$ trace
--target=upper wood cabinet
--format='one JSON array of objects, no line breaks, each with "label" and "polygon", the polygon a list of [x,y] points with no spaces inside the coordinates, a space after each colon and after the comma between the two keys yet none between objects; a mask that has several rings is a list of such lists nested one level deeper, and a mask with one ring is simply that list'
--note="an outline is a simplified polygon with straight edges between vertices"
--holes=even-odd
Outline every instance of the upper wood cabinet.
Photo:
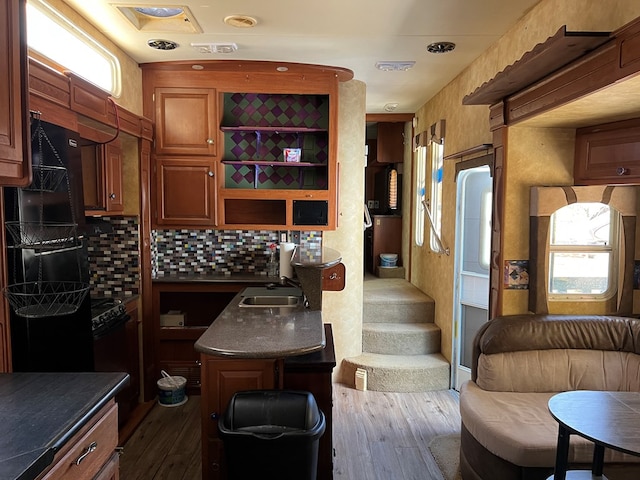
[{"label": "upper wood cabinet", "polygon": [[574,182],[578,185],[603,184],[640,184],[640,118],[626,121],[616,122],[578,129],[576,133],[576,149],[574,165]]},{"label": "upper wood cabinet", "polygon": [[83,187],[85,210],[93,214],[121,213],[124,209],[122,168],[123,163],[122,151],[118,142],[111,142],[103,145],[91,143],[82,146],[83,182]]},{"label": "upper wood cabinet", "polygon": [[204,155],[217,156],[218,132],[216,102],[216,92],[212,89],[190,88],[156,88],[155,93],[155,105],[156,137],[155,154],[160,155]]},{"label": "upper wood cabinet", "polygon": [[0,3],[0,106],[0,175],[0,185],[12,185],[23,186],[30,183],[31,171],[31,165],[29,143],[29,125],[27,84],[26,23],[25,0],[7,0]]},{"label": "upper wood cabinet", "polygon": [[377,163],[402,163],[404,154],[404,123],[400,122],[378,123],[376,157],[375,159]]}]

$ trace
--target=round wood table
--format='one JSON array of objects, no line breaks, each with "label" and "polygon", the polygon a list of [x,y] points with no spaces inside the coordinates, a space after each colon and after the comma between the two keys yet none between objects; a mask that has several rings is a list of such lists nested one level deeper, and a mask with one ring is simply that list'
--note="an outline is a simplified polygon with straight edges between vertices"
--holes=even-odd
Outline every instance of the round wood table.
[{"label": "round wood table", "polygon": [[[559,428],[555,472],[548,480],[577,480],[597,478],[607,479],[603,474],[604,449],[609,448],[640,457],[640,392],[617,392],[580,390],[560,393],[552,397],[548,403],[550,414],[559,422]],[[591,471],[567,471],[568,464],[569,440],[572,433],[592,441],[595,445]]]}]

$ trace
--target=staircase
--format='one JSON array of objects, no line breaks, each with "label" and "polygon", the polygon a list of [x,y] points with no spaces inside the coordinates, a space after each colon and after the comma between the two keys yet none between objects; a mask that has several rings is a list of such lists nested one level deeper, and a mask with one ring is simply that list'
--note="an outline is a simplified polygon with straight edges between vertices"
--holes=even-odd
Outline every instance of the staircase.
[{"label": "staircase", "polygon": [[344,367],[348,378],[355,378],[356,369],[364,369],[367,373],[367,390],[398,392],[418,392],[449,389],[450,364],[440,353],[440,330],[434,322],[434,301],[404,279],[367,277],[364,282],[363,331],[363,353],[359,356],[345,359]]}]

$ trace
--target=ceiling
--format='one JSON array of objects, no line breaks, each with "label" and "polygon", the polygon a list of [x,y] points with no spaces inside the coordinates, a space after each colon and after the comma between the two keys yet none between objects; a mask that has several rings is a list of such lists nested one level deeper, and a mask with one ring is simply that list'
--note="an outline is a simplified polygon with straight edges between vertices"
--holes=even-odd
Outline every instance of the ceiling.
[{"label": "ceiling", "polygon": [[[398,104],[393,113],[413,113],[455,77],[520,19],[539,0],[325,0],[317,2],[306,2],[298,0],[218,0],[214,2],[202,0],[187,0],[179,1],[64,0],[99,29],[138,63],[178,60],[202,61],[212,59],[265,60],[317,64],[346,68],[354,72],[354,78],[367,84],[366,113],[386,113],[385,105]],[[186,6],[202,32],[189,33],[167,30],[173,28],[163,24],[150,30],[137,30],[116,7],[133,5],[161,7]],[[232,53],[202,53],[191,46],[192,43],[235,43],[239,49]],[[238,28],[224,24],[224,17],[238,14],[249,15],[258,21],[253,28]],[[376,62],[415,61],[415,66],[408,71],[381,71],[375,67]],[[434,55],[427,52],[426,45],[443,41],[456,43],[455,51]],[[168,51],[151,49],[146,43],[151,39],[171,40],[179,44],[176,49]]]}]

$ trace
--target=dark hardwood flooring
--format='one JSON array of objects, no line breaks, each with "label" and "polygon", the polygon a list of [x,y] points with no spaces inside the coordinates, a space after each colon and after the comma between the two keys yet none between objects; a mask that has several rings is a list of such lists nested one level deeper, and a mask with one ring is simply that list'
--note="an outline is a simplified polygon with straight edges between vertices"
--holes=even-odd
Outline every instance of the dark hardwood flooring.
[{"label": "dark hardwood flooring", "polygon": [[[459,432],[460,424],[458,394],[453,391],[414,393],[363,392],[338,384],[334,384],[334,480],[442,480],[442,476],[427,446],[433,437]],[[192,396],[185,405],[178,407],[155,406],[126,443],[121,458],[120,479],[125,480],[201,480],[200,411],[200,397]]]}]

